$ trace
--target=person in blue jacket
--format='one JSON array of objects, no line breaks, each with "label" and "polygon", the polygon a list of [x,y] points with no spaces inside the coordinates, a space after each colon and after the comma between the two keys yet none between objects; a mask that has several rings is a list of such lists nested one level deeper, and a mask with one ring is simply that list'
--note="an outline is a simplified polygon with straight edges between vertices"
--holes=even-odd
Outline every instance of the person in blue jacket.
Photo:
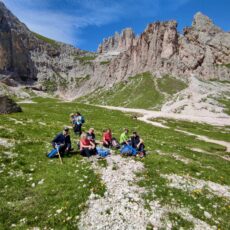
[{"label": "person in blue jacket", "polygon": [[53,147],[56,148],[58,146],[59,149],[59,153],[62,155],[66,154],[64,153],[69,153],[69,152],[71,149],[71,141],[69,133],[69,128],[67,127],[65,127],[62,132],[58,133],[56,137],[52,140],[52,143],[51,141]]},{"label": "person in blue jacket", "polygon": [[85,121],[84,122],[84,117],[78,112],[72,117],[73,129],[75,134],[81,136],[82,132],[82,126]]}]

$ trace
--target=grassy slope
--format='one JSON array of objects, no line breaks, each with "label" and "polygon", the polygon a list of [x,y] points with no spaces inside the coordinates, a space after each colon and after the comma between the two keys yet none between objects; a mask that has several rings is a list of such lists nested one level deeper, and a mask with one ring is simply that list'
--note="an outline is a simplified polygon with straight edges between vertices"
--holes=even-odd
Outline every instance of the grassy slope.
[{"label": "grassy slope", "polygon": [[[64,125],[68,125],[68,114],[72,111],[73,105],[69,104],[56,104],[56,100],[50,100],[45,104],[43,99],[37,99],[42,103],[31,105],[23,105],[23,113],[1,116],[0,122],[0,126],[3,126],[9,130],[0,129],[0,137],[8,138],[18,141],[13,149],[6,150],[18,154],[18,157],[11,159],[7,158],[3,153],[6,149],[0,145],[0,168],[6,168],[1,174],[0,189],[0,229],[6,229],[13,224],[19,225],[21,219],[26,218],[26,224],[21,228],[36,226],[43,227],[48,226],[53,228],[57,226],[61,229],[68,228],[76,228],[77,217],[84,208],[91,189],[95,192],[102,195],[104,190],[103,186],[100,182],[100,178],[89,167],[89,163],[84,162],[78,155],[63,159],[65,164],[61,166],[58,159],[49,160],[45,157],[45,153],[51,149],[50,142],[57,132],[61,130]],[[14,118],[24,123],[16,125],[14,121],[10,121],[9,118]],[[44,178],[44,184],[38,186],[38,182]],[[60,209],[64,209],[60,215],[55,212]],[[22,172],[23,176],[14,176]],[[36,184],[35,188],[31,187],[34,182]],[[46,125],[38,124],[43,121]],[[68,217],[72,218],[67,221]],[[13,173],[12,177],[9,173]],[[82,177],[87,176],[87,178]]]},{"label": "grassy slope", "polygon": [[186,131],[194,133],[194,134],[203,135],[213,139],[219,140],[223,140],[229,142],[230,142],[230,126],[222,127],[212,126],[207,124],[195,123],[187,121],[179,121],[171,119],[159,118],[155,119],[152,120],[154,121],[158,121],[163,123],[170,127]]},{"label": "grassy slope", "polygon": [[[162,178],[160,174],[167,174],[174,173],[180,175],[189,175],[199,179],[210,180],[217,183],[230,185],[230,163],[218,157],[192,151],[190,148],[199,148],[217,155],[226,155],[222,146],[197,140],[193,137],[182,134],[171,129],[161,129],[130,118],[129,114],[125,115],[118,111],[111,111],[90,106],[73,103],[58,103],[54,100],[45,103],[43,99],[38,99],[39,104],[22,104],[23,113],[1,116],[0,126],[13,130],[7,132],[1,129],[0,136],[19,141],[11,152],[20,154],[16,159],[8,159],[2,154],[5,149],[1,147],[1,163],[5,164],[5,171],[1,174],[0,193],[0,228],[6,228],[14,223],[18,225],[21,219],[26,217],[27,221],[24,226],[54,227],[58,225],[61,229],[76,226],[75,216],[83,209],[91,188],[102,194],[104,190],[103,186],[99,182],[99,178],[88,168],[88,164],[81,161],[81,157],[77,155],[64,159],[65,163],[61,167],[58,160],[49,160],[43,155],[49,148],[49,142],[52,138],[63,126],[68,124],[68,114],[73,111],[80,110],[86,118],[85,128],[95,127],[97,138],[101,138],[101,130],[106,127],[111,127],[115,136],[118,137],[124,126],[138,131],[143,138],[150,153],[143,161],[147,171],[141,175],[143,179],[140,183],[146,190],[155,188],[156,198],[152,197],[152,192],[146,195],[146,199],[159,199],[162,203],[176,207],[181,206],[189,208],[194,216],[202,219],[211,224],[219,218],[219,228],[224,229],[230,229],[229,218],[230,212],[228,200],[214,196],[208,196],[207,191],[203,190],[198,193],[191,193],[167,187],[167,180]],[[187,222],[175,217],[175,214],[170,214],[169,218],[175,220],[175,227],[190,226]],[[173,158],[171,152],[190,159],[193,162],[187,165]],[[84,182],[88,186],[84,188],[80,179],[84,179],[82,175],[90,175],[91,184]],[[9,172],[19,171],[23,170],[23,177],[10,176]],[[8,119],[11,117],[22,121],[27,125],[16,124]],[[36,183],[41,179],[45,179],[44,184],[31,188],[32,182]],[[207,219],[204,215],[204,210],[212,214],[212,219]],[[157,155],[156,149],[169,154],[166,156]],[[55,215],[56,210],[63,207],[62,214]],[[198,204],[203,206],[205,210],[199,209]],[[39,122],[45,122],[46,126],[40,125]],[[33,181],[27,181],[29,177],[33,177]],[[72,217],[67,222],[67,216]],[[213,169],[207,168],[207,166],[213,167]],[[25,197],[30,197],[26,201]],[[217,204],[217,208],[212,207]],[[107,165],[102,163],[103,167]]]},{"label": "grassy slope", "polygon": [[[127,82],[121,82],[114,85],[113,88],[107,90],[99,89],[87,96],[82,97],[78,101],[84,102],[88,102],[94,104],[98,104],[118,106],[122,106],[136,108],[155,108],[160,106],[163,102],[165,97],[163,93],[172,94],[177,92],[187,86],[184,83],[172,77],[166,76],[161,79],[157,80],[158,86],[162,92],[158,92],[154,79],[150,73],[145,73],[134,76],[136,77],[130,77]],[[171,88],[172,87],[175,89],[171,90]]]},{"label": "grassy slope", "polygon": [[225,109],[224,110],[226,114],[230,115],[230,100],[229,100],[226,98],[221,98],[223,99],[219,99],[219,102],[223,105]]},{"label": "grassy slope", "polygon": [[33,32],[33,35],[39,39],[53,46],[58,47],[59,47],[58,43],[54,40],[46,37],[37,33]]},{"label": "grassy slope", "polygon": [[188,86],[185,83],[179,80],[172,77],[172,76],[167,75],[165,76],[157,79],[157,83],[160,90],[161,91],[166,93],[172,95],[186,88]]}]

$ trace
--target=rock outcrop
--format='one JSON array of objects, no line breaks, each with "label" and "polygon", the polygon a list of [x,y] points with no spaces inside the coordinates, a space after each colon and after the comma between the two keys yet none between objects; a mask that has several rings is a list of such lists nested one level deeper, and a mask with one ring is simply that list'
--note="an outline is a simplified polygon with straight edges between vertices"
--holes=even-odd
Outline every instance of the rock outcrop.
[{"label": "rock outcrop", "polygon": [[6,96],[0,96],[0,114],[5,114],[17,112],[22,112],[22,111],[21,107],[16,104],[13,100]]},{"label": "rock outcrop", "polygon": [[101,54],[101,53],[114,52],[112,51],[122,52],[127,50],[133,46],[136,45],[136,38],[134,33],[132,29],[131,28],[127,28],[122,31],[120,35],[117,31],[113,37],[109,37],[108,39],[104,39],[103,43],[99,45],[98,49],[98,53]]},{"label": "rock outcrop", "polygon": [[69,78],[76,75],[79,77],[86,76],[90,71],[78,60],[74,60],[77,58],[86,55],[91,55],[91,53],[79,50],[70,45],[64,44],[44,37],[38,34],[32,32],[9,11],[1,1],[0,3],[0,79],[9,82],[8,78],[15,80],[22,84],[41,84],[45,90],[47,87],[47,82],[52,82],[59,89],[62,84],[65,85]]},{"label": "rock outcrop", "polygon": [[118,81],[141,72],[149,71],[154,75],[161,75],[168,74],[178,76],[183,78],[187,78],[194,75],[202,79],[213,79],[230,80],[230,69],[225,66],[225,65],[230,63],[230,33],[224,32],[219,28],[213,24],[211,20],[206,16],[198,12],[195,16],[191,27],[184,29],[184,34],[180,35],[177,30],[177,23],[174,21],[150,23],[145,31],[141,34],[139,38],[135,38],[135,43],[111,61],[108,74]]},{"label": "rock outcrop", "polygon": [[230,62],[230,33],[224,32],[219,28],[206,16],[200,13],[196,13],[191,27],[185,28],[182,35],[177,30],[177,21],[156,22],[149,24],[145,30],[140,36],[136,36],[130,28],[123,30],[121,34],[115,33],[114,36],[104,40],[98,49],[98,53],[93,53],[81,50],[69,45],[54,41],[32,32],[22,23],[0,2],[0,81],[9,85],[26,84],[32,84],[36,87],[69,99],[75,98],[89,93],[100,87],[110,87],[115,83],[125,80],[130,76],[148,71],[155,76],[160,76],[168,74],[183,78],[187,78],[195,76],[201,79],[211,79],[230,80],[230,68],[227,67]]}]

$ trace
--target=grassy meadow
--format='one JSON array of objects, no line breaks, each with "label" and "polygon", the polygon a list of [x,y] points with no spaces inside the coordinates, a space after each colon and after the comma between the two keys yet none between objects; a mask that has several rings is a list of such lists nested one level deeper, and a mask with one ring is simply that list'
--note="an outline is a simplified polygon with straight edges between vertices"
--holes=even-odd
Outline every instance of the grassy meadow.
[{"label": "grassy meadow", "polygon": [[[172,210],[182,207],[188,209],[193,216],[221,229],[229,229],[230,207],[229,199],[212,194],[206,188],[187,192],[182,189],[173,188],[168,185],[169,181],[161,175],[172,174],[195,178],[199,180],[210,181],[223,185],[230,185],[230,162],[219,157],[227,154],[223,146],[204,142],[196,139],[192,136],[188,136],[175,130],[176,123],[171,122],[171,128],[167,129],[155,127],[134,119],[130,115],[117,111],[112,111],[92,106],[75,103],[67,103],[52,99],[33,98],[34,104],[21,104],[23,112],[0,116],[0,140],[8,143],[8,147],[0,143],[0,229],[30,229],[34,227],[39,227],[43,229],[76,229],[80,214],[87,206],[87,201],[91,191],[102,197],[106,189],[99,175],[91,169],[90,162],[80,156],[76,150],[70,155],[63,158],[65,164],[61,165],[58,159],[49,159],[44,155],[51,149],[50,141],[64,126],[69,125],[69,113],[79,111],[84,115],[86,122],[84,126],[85,131],[91,127],[95,127],[97,139],[101,139],[102,130],[107,127],[112,128],[114,136],[118,138],[124,127],[138,131],[144,140],[148,153],[146,158],[140,160],[145,164],[145,172],[140,174],[139,185],[144,187],[146,191],[144,198],[146,202],[146,208],[148,208],[148,202],[152,200],[158,200],[162,205],[166,205],[171,210],[166,218],[172,221],[174,229],[184,228],[191,229],[194,225]],[[229,140],[229,134],[218,135],[219,129],[211,134],[217,139]],[[195,124],[200,128],[189,131],[199,134],[206,134],[207,127]],[[75,149],[76,136],[71,132],[72,142]],[[99,163],[100,167],[107,167],[106,160]],[[191,148],[200,148],[201,152],[195,151]],[[212,217],[208,218],[205,212],[209,213]],[[180,160],[187,159],[188,163]],[[207,151],[213,155],[206,154]]]},{"label": "grassy meadow", "polygon": [[159,79],[154,78],[150,73],[146,72],[132,77],[129,77],[127,81],[117,83],[111,88],[107,89],[103,89],[99,88],[94,92],[77,100],[77,101],[85,103],[107,105],[120,106],[134,108],[143,108],[148,109],[150,108],[159,109],[166,99],[168,97],[186,88],[186,84],[180,80],[167,75]]}]

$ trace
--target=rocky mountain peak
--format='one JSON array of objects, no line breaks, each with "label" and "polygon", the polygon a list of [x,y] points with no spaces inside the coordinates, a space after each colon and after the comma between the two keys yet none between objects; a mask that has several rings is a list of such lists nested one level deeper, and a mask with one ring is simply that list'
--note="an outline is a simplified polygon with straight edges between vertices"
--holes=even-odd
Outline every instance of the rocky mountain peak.
[{"label": "rocky mountain peak", "polygon": [[196,13],[193,20],[192,27],[198,31],[205,32],[210,32],[215,33],[222,32],[222,30],[218,27],[215,25],[214,24],[211,19],[207,16],[201,13],[202,12],[197,12],[199,13]]},{"label": "rocky mountain peak", "polygon": [[114,36],[104,39],[102,44],[100,44],[98,49],[98,53],[102,53],[115,52],[113,51],[119,52],[127,50],[134,44],[135,36],[135,35],[132,29],[131,28],[127,28],[123,30],[122,31],[120,34],[117,32],[115,32]]}]

